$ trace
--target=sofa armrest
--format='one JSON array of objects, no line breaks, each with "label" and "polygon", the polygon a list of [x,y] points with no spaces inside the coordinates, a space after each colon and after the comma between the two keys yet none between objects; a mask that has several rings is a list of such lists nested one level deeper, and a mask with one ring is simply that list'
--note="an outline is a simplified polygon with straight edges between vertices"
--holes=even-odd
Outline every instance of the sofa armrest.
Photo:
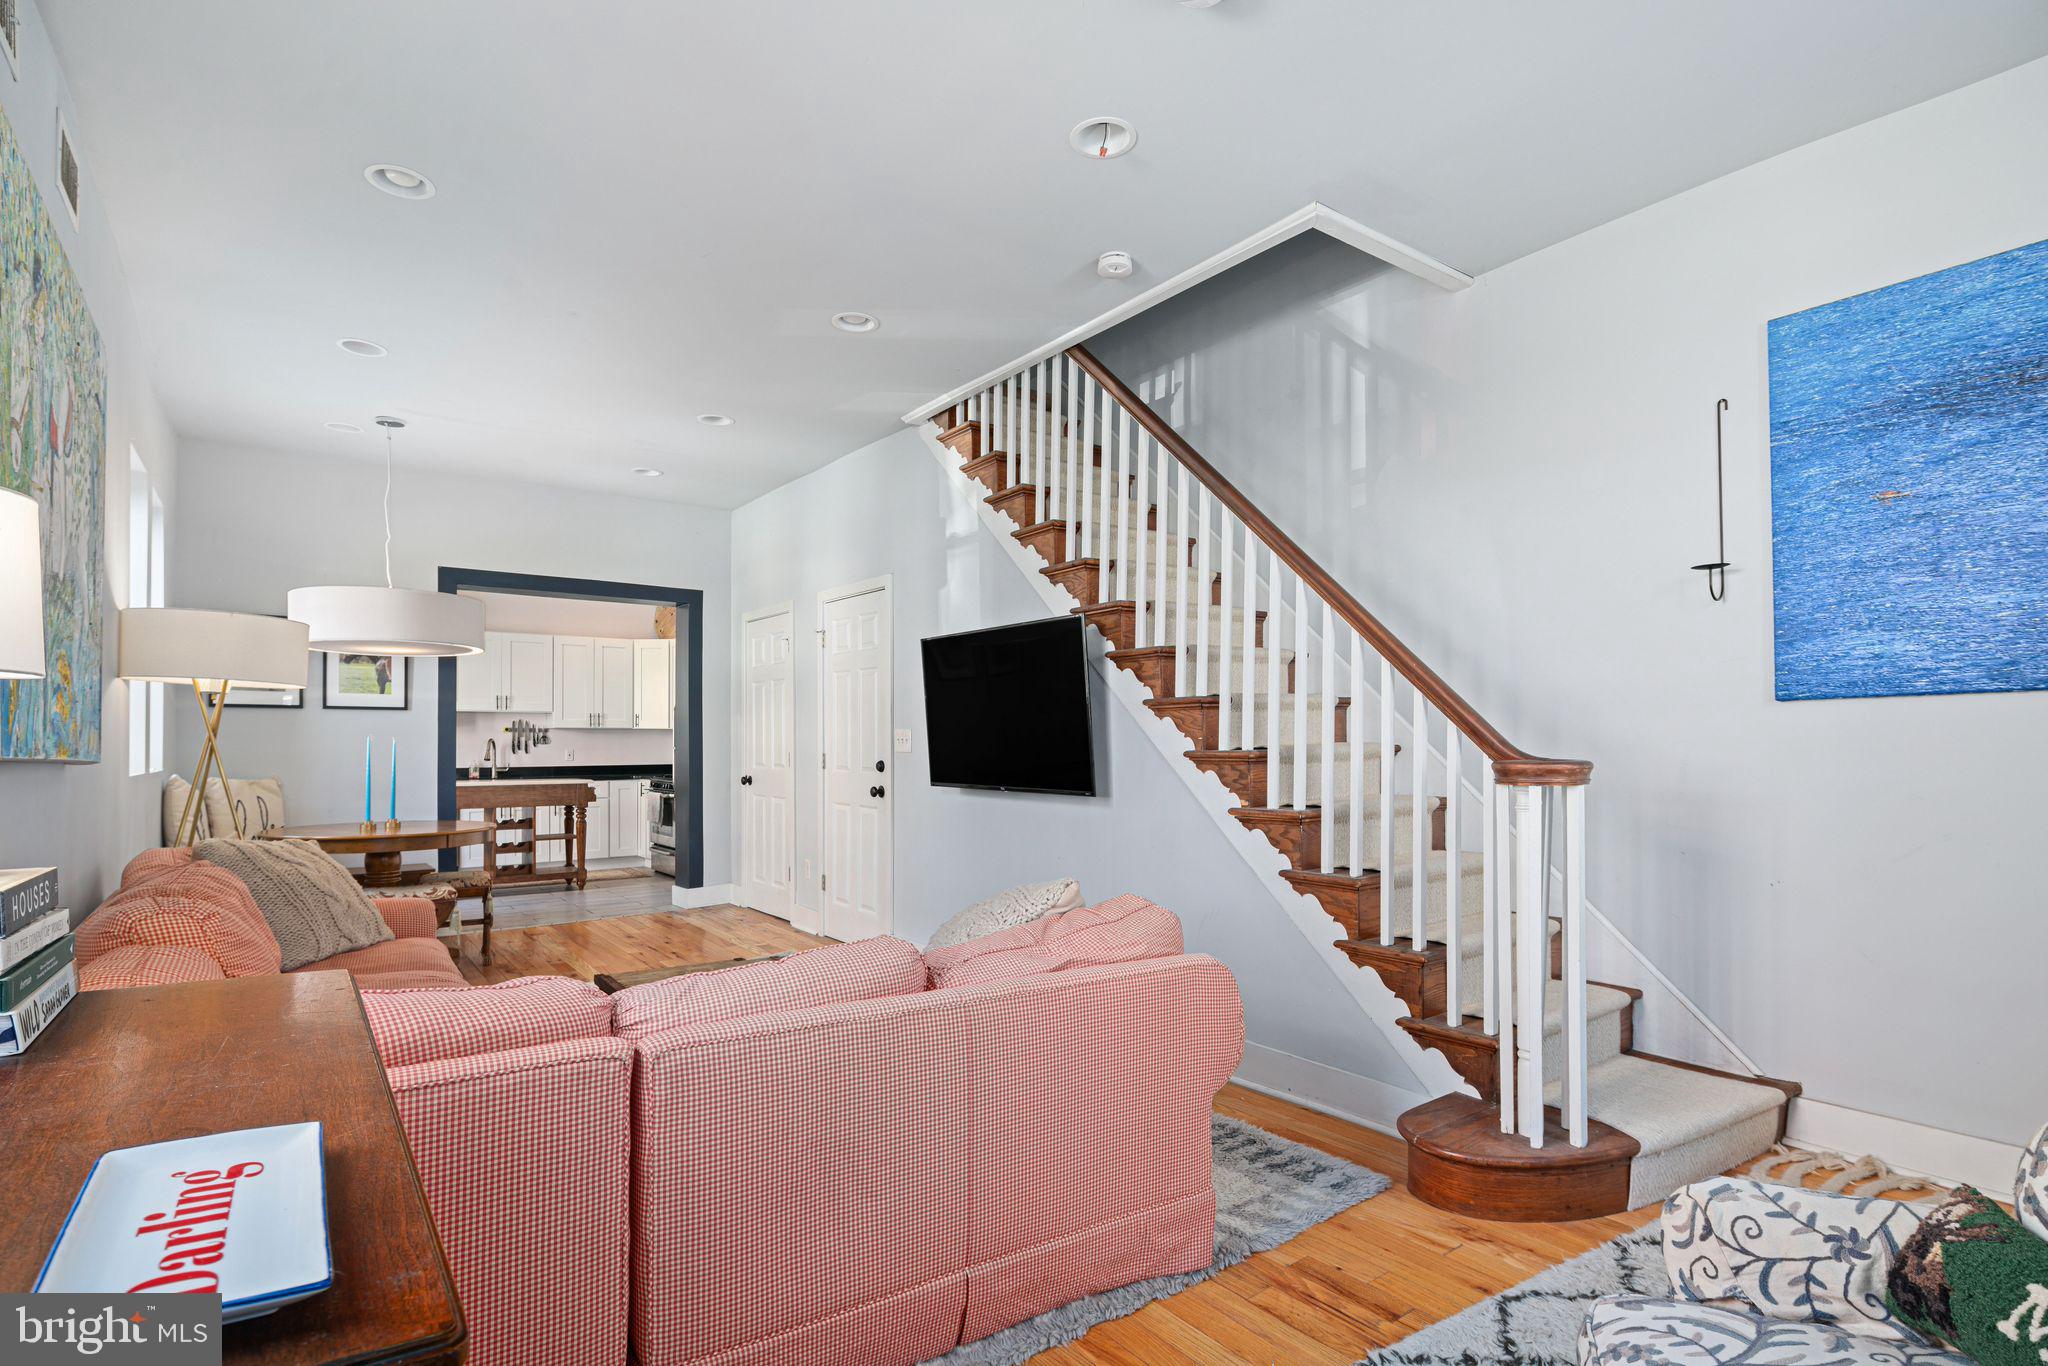
[{"label": "sofa armrest", "polygon": [[617,1366],[626,1360],[632,1052],[628,1042],[608,1037],[575,1040],[388,1069],[388,1079],[470,1329],[470,1361],[478,1366],[513,1366],[544,1360],[552,1366]]},{"label": "sofa armrest", "polygon": [[89,991],[210,980],[225,980],[226,974],[212,956],[197,948],[174,945],[138,945],[116,947],[81,965],[78,973],[80,990]]},{"label": "sofa armrest", "polygon": [[381,897],[372,899],[374,905],[397,938],[434,937],[439,927],[433,901],[420,897]]},{"label": "sofa armrest", "polygon": [[1665,1260],[1677,1296],[1702,1303],[1740,1306],[1759,1316],[1793,1322],[1832,1323],[1865,1338],[1918,1341],[1918,1335],[1897,1320],[1885,1305],[1887,1276],[1901,1246],[1921,1224],[1926,1208],[1879,1197],[1855,1197],[1724,1176],[1687,1186],[1666,1200],[1662,1217]]}]

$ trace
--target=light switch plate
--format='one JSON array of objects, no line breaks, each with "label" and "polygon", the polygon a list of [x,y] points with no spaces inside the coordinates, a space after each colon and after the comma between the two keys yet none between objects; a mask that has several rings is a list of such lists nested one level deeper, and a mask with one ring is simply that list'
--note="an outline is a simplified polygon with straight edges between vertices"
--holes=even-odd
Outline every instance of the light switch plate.
[{"label": "light switch plate", "polygon": [[905,728],[894,731],[894,750],[899,753],[909,753],[912,747],[911,732]]}]

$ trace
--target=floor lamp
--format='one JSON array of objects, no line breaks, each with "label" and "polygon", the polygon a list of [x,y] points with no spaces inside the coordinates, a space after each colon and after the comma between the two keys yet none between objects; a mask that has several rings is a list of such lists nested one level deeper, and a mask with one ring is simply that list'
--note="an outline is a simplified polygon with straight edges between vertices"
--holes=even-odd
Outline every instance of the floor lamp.
[{"label": "floor lamp", "polygon": [[306,687],[309,636],[306,625],[280,617],[191,609],[139,608],[120,612],[119,676],[133,684],[148,682],[191,685],[205,734],[192,784],[172,842],[179,846],[196,843],[208,776],[216,780],[233,821],[236,838],[248,838],[223,765],[218,744],[220,721],[229,692],[235,686],[297,691]]}]

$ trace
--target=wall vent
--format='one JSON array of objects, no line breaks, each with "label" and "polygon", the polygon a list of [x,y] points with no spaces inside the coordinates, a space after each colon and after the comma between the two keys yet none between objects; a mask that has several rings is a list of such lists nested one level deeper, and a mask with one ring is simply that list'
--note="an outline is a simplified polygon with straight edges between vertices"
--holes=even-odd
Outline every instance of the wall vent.
[{"label": "wall vent", "polygon": [[60,191],[74,228],[80,227],[80,169],[73,142],[61,110],[58,116],[58,175]]}]

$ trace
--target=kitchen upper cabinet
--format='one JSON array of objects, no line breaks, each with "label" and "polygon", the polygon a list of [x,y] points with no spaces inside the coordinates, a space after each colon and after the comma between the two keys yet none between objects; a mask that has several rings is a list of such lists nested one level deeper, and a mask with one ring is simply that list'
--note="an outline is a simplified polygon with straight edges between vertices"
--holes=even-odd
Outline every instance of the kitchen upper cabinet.
[{"label": "kitchen upper cabinet", "polygon": [[634,641],[619,639],[599,639],[595,642],[597,669],[597,728],[632,728],[635,690],[634,661]]},{"label": "kitchen upper cabinet", "polygon": [[525,633],[485,632],[485,650],[478,655],[457,656],[457,711],[553,713],[556,674],[555,637]]},{"label": "kitchen upper cabinet", "polygon": [[673,640],[634,640],[634,693],[633,724],[636,728],[666,730],[673,728],[675,655]]},{"label": "kitchen upper cabinet", "polygon": [[555,663],[553,725],[565,728],[595,728],[597,724],[598,700],[597,640],[584,637],[555,636],[554,641]]}]

